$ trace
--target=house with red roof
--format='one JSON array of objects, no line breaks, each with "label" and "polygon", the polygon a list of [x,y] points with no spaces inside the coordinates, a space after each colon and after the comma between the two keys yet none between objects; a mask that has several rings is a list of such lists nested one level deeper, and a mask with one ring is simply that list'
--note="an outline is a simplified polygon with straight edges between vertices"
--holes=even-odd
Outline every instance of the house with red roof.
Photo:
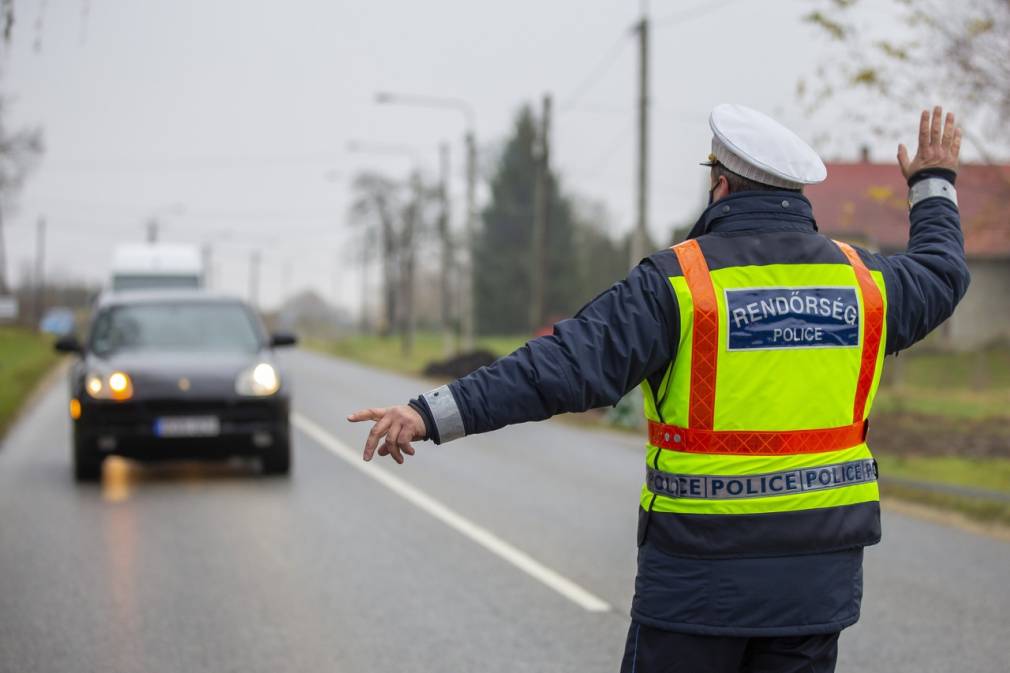
[{"label": "house with red roof", "polygon": [[[959,350],[979,347],[998,339],[1010,337],[1010,165],[967,164],[960,167],[956,186],[967,257],[972,279],[970,288],[955,313],[938,331],[938,343]],[[905,251],[909,227],[906,183],[896,164],[877,164],[869,162],[864,151],[864,160],[856,163],[827,163],[828,176],[825,182],[807,187],[803,192],[811,201],[820,231],[824,234],[851,242],[877,252],[892,253]]]}]

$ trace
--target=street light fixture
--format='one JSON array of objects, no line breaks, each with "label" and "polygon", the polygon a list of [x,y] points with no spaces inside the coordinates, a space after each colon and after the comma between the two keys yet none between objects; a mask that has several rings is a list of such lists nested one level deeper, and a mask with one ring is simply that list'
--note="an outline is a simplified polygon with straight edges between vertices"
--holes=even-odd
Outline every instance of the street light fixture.
[{"label": "street light fixture", "polygon": [[475,135],[476,117],[473,106],[467,101],[459,98],[451,97],[383,92],[376,92],[375,103],[455,110],[463,115],[465,122],[466,176],[467,182],[465,235],[466,261],[463,265],[465,277],[462,287],[462,346],[464,351],[471,351],[474,346],[474,267],[472,256],[476,216],[475,203],[476,177],[476,146]]}]

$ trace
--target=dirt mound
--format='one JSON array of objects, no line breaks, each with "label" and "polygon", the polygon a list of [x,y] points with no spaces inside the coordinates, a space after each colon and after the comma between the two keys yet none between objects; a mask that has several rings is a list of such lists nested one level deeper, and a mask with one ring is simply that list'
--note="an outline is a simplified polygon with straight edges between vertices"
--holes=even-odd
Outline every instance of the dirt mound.
[{"label": "dirt mound", "polygon": [[489,351],[483,349],[457,355],[441,361],[436,361],[428,364],[423,371],[424,375],[429,377],[454,379],[462,377],[482,367],[491,364],[497,359],[495,355]]},{"label": "dirt mound", "polygon": [[1010,426],[1005,419],[952,420],[935,418],[927,415],[911,413],[872,414],[869,425],[868,442],[874,451],[900,455],[954,456],[982,458],[997,457],[1010,457]]}]

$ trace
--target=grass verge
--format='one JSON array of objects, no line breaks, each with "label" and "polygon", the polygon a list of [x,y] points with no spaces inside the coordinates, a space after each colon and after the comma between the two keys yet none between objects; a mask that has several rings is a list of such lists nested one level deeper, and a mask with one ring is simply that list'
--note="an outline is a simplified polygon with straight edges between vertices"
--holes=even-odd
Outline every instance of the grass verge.
[{"label": "grass verge", "polygon": [[904,414],[948,421],[1010,420],[1010,344],[997,344],[979,350],[968,352],[943,352],[917,348],[887,360],[883,382],[874,405],[874,413],[887,414]]},{"label": "grass verge", "polygon": [[[415,338],[413,349],[409,356],[403,354],[401,338],[397,337],[385,337],[374,335],[354,335],[335,340],[306,339],[304,343],[307,348],[342,357],[366,364],[407,374],[419,374],[429,363],[444,359],[444,347],[441,335],[433,333],[418,333]],[[478,349],[486,349],[498,356],[506,355],[524,344],[528,338],[517,336],[491,336],[478,338],[476,345]]]},{"label": "grass verge", "polygon": [[997,524],[1004,527],[1010,527],[1010,503],[943,492],[932,491],[902,484],[881,483],[881,495],[885,500],[892,499],[924,505],[930,508],[958,513],[966,519],[987,524]]},{"label": "grass verge", "polygon": [[[1006,527],[1010,526],[1010,501],[973,494],[946,491],[941,487],[948,486],[961,487],[1010,495],[1010,459],[1001,457],[974,458],[959,456],[892,455],[876,453],[882,477],[881,488],[882,498],[899,500],[959,514],[965,519],[985,524],[996,524]],[[888,481],[888,477],[922,483],[921,486],[913,483]],[[933,483],[941,488],[929,488]]]},{"label": "grass verge", "polygon": [[875,455],[882,475],[912,480],[999,492],[1010,495],[1010,458],[969,458],[958,456],[895,456],[879,453]]},{"label": "grass verge", "polygon": [[0,437],[4,434],[12,420],[32,390],[50,368],[59,358],[52,348],[52,342],[49,338],[24,329],[11,327],[0,327]]}]

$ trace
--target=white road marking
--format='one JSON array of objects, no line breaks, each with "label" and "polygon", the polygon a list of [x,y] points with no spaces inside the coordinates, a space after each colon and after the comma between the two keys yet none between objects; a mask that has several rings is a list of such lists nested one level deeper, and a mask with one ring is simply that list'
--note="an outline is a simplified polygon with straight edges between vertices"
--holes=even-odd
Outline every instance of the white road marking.
[{"label": "white road marking", "polygon": [[328,451],[442,522],[587,611],[594,612],[611,611],[611,605],[533,558],[524,552],[456,512],[412,485],[382,468],[365,463],[358,452],[349,447],[313,421],[295,411],[290,415],[294,425],[317,442]]}]

